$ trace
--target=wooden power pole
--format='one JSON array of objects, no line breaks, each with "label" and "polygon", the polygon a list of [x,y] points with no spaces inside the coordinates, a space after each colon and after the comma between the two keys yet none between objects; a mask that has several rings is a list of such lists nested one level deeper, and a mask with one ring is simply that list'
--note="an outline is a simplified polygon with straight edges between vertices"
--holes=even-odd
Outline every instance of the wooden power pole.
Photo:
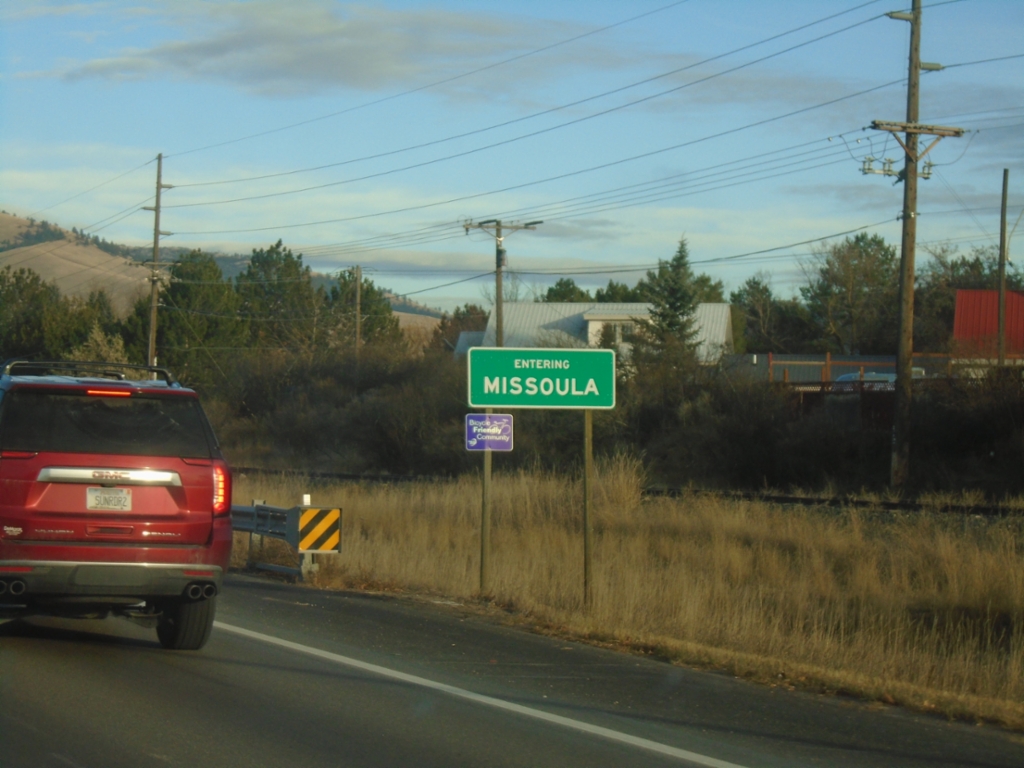
[{"label": "wooden power pole", "polygon": [[[507,265],[506,252],[503,246],[505,233],[521,230],[533,230],[543,221],[534,221],[523,224],[512,224],[503,226],[502,220],[492,219],[475,223],[467,222],[463,225],[467,235],[470,229],[479,229],[491,233],[495,239],[496,246],[495,259],[495,346],[504,347],[503,310],[503,268]],[[491,483],[493,459],[491,450],[487,449],[483,451],[483,468],[480,547],[480,594],[485,595],[490,592],[490,538],[492,502]],[[493,409],[487,408],[484,413],[491,414]]]},{"label": "wooden power pole", "polygon": [[504,237],[509,233],[521,230],[535,230],[537,225],[542,224],[542,221],[534,221],[523,224],[511,224],[503,225],[502,220],[492,219],[476,223],[468,222],[463,225],[468,235],[470,229],[479,229],[491,233],[495,239],[496,246],[495,275],[495,346],[504,347],[503,310],[503,269],[507,264],[506,252],[503,246]]},{"label": "wooden power pole", "polygon": [[155,366],[157,361],[156,348],[157,313],[158,306],[159,284],[158,264],[159,260],[159,242],[161,236],[167,236],[171,233],[160,230],[161,194],[163,189],[171,189],[172,185],[162,183],[162,152],[157,157],[157,169],[155,199],[155,206],[147,206],[142,209],[154,211],[153,259],[151,265],[151,294],[147,362],[148,366]]},{"label": "wooden power pole", "polygon": [[355,293],[355,305],[354,309],[355,315],[355,345],[354,349],[356,364],[358,366],[360,355],[361,340],[362,334],[361,328],[362,324],[361,305],[361,285],[362,279],[361,266],[356,265],[354,269]]},{"label": "wooden power pole", "polygon": [[[904,486],[908,479],[909,467],[912,389],[914,296],[918,169],[918,162],[945,136],[963,136],[963,129],[919,124],[919,90],[921,70],[936,71],[943,69],[942,65],[920,62],[921,24],[921,0],[913,0],[912,13],[892,12],[886,14],[891,18],[911,22],[911,32],[908,75],[906,122],[873,121],[871,128],[891,132],[904,150],[906,156],[903,173],[904,195],[902,213],[902,234],[899,291],[899,317],[894,424],[893,429],[890,482],[893,487]],[[920,135],[936,136],[935,140],[919,153],[917,140]]]},{"label": "wooden power pole", "polygon": [[1003,169],[1000,230],[998,275],[999,283],[998,312],[998,366],[1001,368],[1005,366],[1006,347],[1006,274],[1007,252],[1007,205],[1009,169]]}]

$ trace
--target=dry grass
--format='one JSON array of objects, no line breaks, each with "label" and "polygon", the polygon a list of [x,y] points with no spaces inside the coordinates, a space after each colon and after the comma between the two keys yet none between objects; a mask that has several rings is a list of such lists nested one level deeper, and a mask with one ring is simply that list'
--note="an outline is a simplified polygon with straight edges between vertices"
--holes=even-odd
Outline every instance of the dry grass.
[{"label": "dry grass", "polygon": [[[1019,517],[993,521],[927,514],[829,513],[702,496],[641,501],[639,464],[621,457],[602,466],[596,506],[595,606],[587,613],[582,602],[581,488],[575,479],[527,473],[496,477],[491,596],[495,603],[545,630],[652,652],[686,663],[705,664],[764,681],[844,692],[919,709],[1024,728],[1024,522]],[[344,507],[344,553],[324,564],[317,580],[323,586],[419,590],[469,599],[477,594],[480,499],[479,479],[467,478],[445,482],[384,486],[332,485],[313,488],[313,501]],[[235,502],[246,503],[253,497],[290,507],[309,489],[296,480],[238,478]],[[237,556],[244,561],[244,541],[240,538]]]}]

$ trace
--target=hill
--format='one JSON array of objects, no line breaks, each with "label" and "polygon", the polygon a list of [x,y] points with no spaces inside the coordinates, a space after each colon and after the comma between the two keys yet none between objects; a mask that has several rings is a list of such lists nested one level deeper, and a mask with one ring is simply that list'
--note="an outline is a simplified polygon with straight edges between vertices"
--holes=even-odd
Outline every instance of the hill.
[{"label": "hill", "polygon": [[18,243],[31,225],[30,221],[7,213],[6,211],[0,211],[0,250],[6,244],[11,244]]},{"label": "hill", "polygon": [[149,292],[149,271],[130,258],[112,255],[91,244],[82,244],[75,235],[45,222],[38,223],[0,212],[0,268],[30,268],[46,281],[54,283],[64,295],[85,298],[92,292],[102,289],[107,293],[116,312],[121,316],[127,315],[137,299]]},{"label": "hill", "polygon": [[[96,237],[89,238],[75,231],[70,232],[48,222],[22,218],[0,211],[0,270],[5,266],[31,268],[45,280],[55,283],[65,295],[86,297],[91,292],[102,288],[108,293],[117,312],[122,315],[129,312],[135,301],[149,290],[149,270],[143,265],[153,257],[150,246],[125,246]],[[400,320],[403,328],[418,326],[430,333],[442,314],[427,306],[404,298],[383,288],[395,313],[411,316]],[[243,272],[249,263],[249,256],[238,254],[212,254],[226,279],[234,278]],[[161,261],[172,261],[192,249],[176,246],[161,246]],[[332,275],[313,272],[313,283],[329,287],[336,282]]]}]

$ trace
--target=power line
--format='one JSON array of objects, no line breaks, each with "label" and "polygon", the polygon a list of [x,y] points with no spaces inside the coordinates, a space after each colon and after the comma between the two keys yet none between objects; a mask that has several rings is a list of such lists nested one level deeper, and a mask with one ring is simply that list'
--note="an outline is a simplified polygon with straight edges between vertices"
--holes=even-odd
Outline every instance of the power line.
[{"label": "power line", "polygon": [[[66,257],[58,254],[57,252],[71,246],[73,244],[66,240],[61,240],[59,244],[48,250],[42,252],[38,251],[30,252],[15,262],[7,261],[3,267],[18,268],[24,263],[29,262],[42,256],[55,255],[60,259],[71,260]],[[0,260],[5,258],[0,253]],[[30,249],[36,246],[26,246]],[[42,245],[41,243],[34,245]],[[81,262],[73,262],[77,264]]]},{"label": "power line", "polygon": [[154,158],[140,165],[81,192],[75,194],[59,202],[38,210],[27,217],[32,218],[38,214],[59,206],[109,184],[141,169],[154,162]]},{"label": "power line", "polygon": [[[738,71],[836,35],[878,19],[880,15],[825,34],[751,61],[696,80],[568,121],[524,134],[444,156],[347,179],[294,189],[220,200],[185,203],[168,206],[164,208],[185,208],[227,204],[272,198],[335,187],[386,176],[464,157],[548,133],[622,110]],[[689,69],[697,64],[685,67],[678,71]]]},{"label": "power line", "polygon": [[199,345],[194,347],[171,347],[165,346],[161,348],[166,351],[186,352],[213,351],[245,351],[249,352],[256,351],[305,351],[309,348],[301,347],[271,346],[236,347]]},{"label": "power line", "polygon": [[[677,187],[667,193],[661,192],[653,195],[646,191],[641,196],[621,197],[611,203],[599,200],[596,205],[566,209],[555,216],[551,216],[560,203],[496,214],[503,216],[544,216],[549,221],[567,218],[585,213],[592,213],[620,209],[645,202],[649,202],[717,190],[741,184],[754,182],[830,165],[843,161],[831,161],[779,172],[779,168],[808,162],[804,160],[754,172],[736,173],[745,169],[735,169],[727,172],[736,174],[726,183],[717,182],[715,186],[709,186],[707,181],[700,182],[697,187],[688,191],[682,191]],[[402,246],[439,242],[456,239],[457,235],[451,233],[448,229],[452,224],[446,222],[414,230],[412,234],[406,233],[379,236],[365,240],[370,241],[376,240],[377,245],[348,245],[338,244],[332,247],[316,247],[306,250],[307,256],[349,255]],[[606,196],[610,193],[606,191],[576,198],[570,198],[569,201]],[[792,158],[782,158],[774,161],[762,161],[751,166],[763,165],[767,162],[778,162]],[[762,175],[738,181],[738,177],[751,175],[757,173]],[[741,161],[731,161],[712,168],[735,164]],[[808,142],[801,145],[793,145],[797,148],[822,141]],[[646,182],[639,185],[629,185],[623,189],[651,184]],[[843,154],[843,149],[838,149],[832,154]],[[777,150],[774,154],[787,150]],[[766,175],[765,171],[774,171]]]},{"label": "power line", "polygon": [[[774,247],[741,253],[728,256],[690,261],[691,265],[709,264],[729,262],[750,257],[763,255],[800,246],[845,236],[896,221],[895,217],[877,222],[842,231]],[[641,269],[655,269],[665,262],[660,259],[657,264],[646,267],[630,267],[622,269],[608,270],[596,268],[584,270],[567,270],[557,271],[535,270],[517,270],[519,274],[553,275],[588,274],[608,274],[620,271],[637,271]]]},{"label": "power line", "polygon": [[[96,222],[82,229],[83,234],[87,230],[94,234],[107,228],[121,221],[134,213],[142,210],[141,205],[154,199],[153,194],[147,198],[129,207]],[[97,226],[102,223],[104,226]]]},{"label": "power line", "polygon": [[[827,146],[822,148],[786,157],[763,161],[700,176],[699,170],[652,182],[646,182],[549,204],[539,207],[520,209],[526,211],[554,212],[560,208],[566,210],[597,204],[603,204],[611,200],[626,200],[641,199],[650,195],[658,195],[657,199],[668,199],[660,195],[673,196],[683,190],[736,179],[755,174],[773,172],[799,165],[847,154],[842,149]],[[804,170],[834,164],[830,162],[799,169]],[[562,205],[576,201],[576,205]],[[844,156],[838,162],[847,162]],[[762,178],[774,178],[773,174]],[[815,154],[821,157],[808,157]],[[512,213],[518,215],[519,210]]]},{"label": "power line", "polygon": [[[711,174],[707,178],[728,173],[734,174],[727,183],[697,180],[695,185],[691,174],[681,174],[690,177],[684,182],[659,185],[672,188],[655,191],[646,190],[638,194],[631,192],[620,194],[616,200],[606,199],[613,196],[616,190],[607,191],[537,207],[524,208],[490,215],[496,216],[543,217],[548,221],[564,219],[584,214],[624,208],[647,202],[653,202],[722,189],[741,184],[765,180],[848,161],[840,159],[782,171],[778,169],[809,162],[810,158],[756,171],[741,172],[743,168]],[[454,239],[444,231],[450,224],[438,224],[411,235],[400,234],[379,236],[377,242],[337,247],[320,247],[308,250],[307,255],[321,256],[360,253],[404,245],[419,244]],[[562,203],[590,198],[590,202],[574,206],[565,207]],[[834,149],[831,155],[844,154],[843,149]],[[754,178],[736,180],[753,174],[762,174]],[[754,163],[746,168],[754,167],[764,163]],[[641,185],[629,185],[626,189]],[[648,185],[654,182],[646,182],[642,185]]]},{"label": "power line", "polygon": [[483,66],[473,70],[377,99],[334,112],[265,131],[168,155],[166,157],[177,157],[224,146],[280,132],[345,114],[373,106],[458,80],[577,41],[689,2],[689,0],[678,0],[671,3],[606,26],[545,46]]},{"label": "power line", "polygon": [[[771,253],[813,243],[844,236],[896,221],[895,217],[878,222],[822,236],[770,248],[722,257],[692,261],[691,264],[707,264],[727,262]],[[639,265],[610,265],[601,267],[570,269],[530,270],[513,270],[516,274],[524,275],[550,276],[630,273],[655,269],[664,262],[660,259],[658,263]],[[407,296],[430,291],[456,284],[489,276],[490,272],[420,290],[397,295]],[[785,254],[788,258],[792,254]]]},{"label": "power line", "polygon": [[[983,130],[990,131],[1001,130],[1003,129],[1021,127],[1024,123],[1011,123],[1013,124],[998,125],[990,126]],[[982,131],[978,128],[978,132]],[[1018,117],[1017,115],[1012,117]]]},{"label": "power line", "polygon": [[400,298],[405,298],[409,296],[427,292],[454,285],[492,276],[495,272],[492,271],[476,275],[472,277],[446,283],[428,288],[395,295]]},{"label": "power line", "polygon": [[[690,265],[714,264],[748,259],[752,262],[760,260],[752,257],[764,256],[803,245],[807,245],[849,235],[886,224],[895,223],[898,219],[894,217],[874,223],[830,234],[775,247],[726,256],[690,261]],[[665,260],[661,260],[657,263],[642,265],[610,265],[606,267],[593,267],[573,269],[529,270],[515,270],[516,274],[525,275],[553,276],[626,273],[656,269]],[[960,211],[944,211],[920,212],[919,215],[946,215]],[[798,258],[799,254],[787,254],[771,256],[772,259],[781,258]]]},{"label": "power line", "polygon": [[673,199],[720,190],[748,183],[782,177],[810,170],[827,167],[848,162],[844,157],[814,165],[791,169],[740,181],[732,181],[700,189],[680,190],[647,195],[613,201],[584,208],[573,209],[557,214],[548,217],[548,221],[555,221],[578,217],[583,214],[591,215],[598,213],[623,209],[639,205]]},{"label": "power line", "polygon": [[956,191],[940,171],[936,170],[935,174],[948,191],[950,192],[956,201],[964,211],[968,213],[970,217],[984,236],[989,236],[989,234],[980,221],[968,207]]},{"label": "power line", "polygon": [[[567,270],[562,269],[548,272],[554,274],[562,274],[585,273],[589,272],[602,273],[606,272],[607,268],[603,266],[601,267],[588,267],[577,270]],[[974,209],[970,209],[947,211],[923,211],[919,215],[945,215],[957,213],[970,213],[973,211],[988,211],[993,210],[990,208],[978,208]],[[815,240],[826,240],[832,237],[839,237],[843,234],[851,233],[877,224],[868,224],[863,227],[861,227],[829,236],[825,236]],[[442,272],[457,272],[460,270],[446,269],[434,270],[433,273]],[[405,272],[402,270],[390,270],[383,268],[378,268],[377,271],[386,272]],[[445,240],[456,240],[461,236],[448,236],[436,241]],[[637,267],[626,267],[619,271],[637,271]],[[529,273],[542,273],[544,270],[533,270]],[[793,245],[804,245],[801,243],[788,245],[781,248],[791,247]],[[364,249],[367,250],[381,250],[379,249]],[[424,269],[418,273],[425,273]],[[692,262],[695,263],[707,263],[705,262]],[[417,272],[412,272],[412,274],[417,274]],[[891,219],[892,222],[897,219]],[[890,222],[890,219],[885,220]],[[649,268],[645,266],[644,269]]]},{"label": "power line", "polygon": [[[646,203],[654,202],[714,191],[756,181],[760,181],[847,162],[845,158],[761,176],[756,178],[683,191],[677,189],[667,192],[650,193],[618,200],[600,202],[553,213],[542,207],[535,210],[530,216],[544,216],[547,222],[558,221],[583,215],[623,209]],[[404,246],[442,241],[457,238],[457,235],[425,235],[385,244],[352,247],[330,252],[322,251],[314,254],[322,257],[328,255],[348,255],[393,248],[400,244]]]},{"label": "power line", "polygon": [[[113,272],[121,267],[131,268],[132,265],[125,262],[119,261],[117,257],[111,257],[112,262],[106,266],[86,264],[71,257],[60,253],[63,249],[79,244],[63,239],[56,246],[44,251],[34,250],[15,262],[7,262],[2,266],[16,268],[23,264],[37,259],[43,256],[52,256],[82,267],[79,269],[64,273],[53,279],[53,283],[58,280],[63,282],[69,278],[84,272],[92,272],[86,278],[71,285],[61,288],[62,293],[71,293],[80,285],[98,279],[100,275]],[[26,246],[30,249],[35,246]],[[127,279],[127,275],[121,274]]]},{"label": "power line", "polygon": [[[844,236],[896,221],[895,217],[830,234],[769,248],[722,257],[694,261],[690,264],[718,263],[771,253],[812,243]],[[568,269],[514,270],[517,274],[548,275],[553,276],[581,274],[609,274],[619,272],[631,272],[657,268],[661,262],[641,265],[603,265],[599,267],[587,267]],[[491,271],[418,291],[396,295],[407,296],[494,275]]]},{"label": "power line", "polygon": [[[286,317],[278,317],[266,318],[256,315],[222,314],[204,312],[197,310],[182,309],[175,306],[160,305],[166,308],[188,313],[206,316],[226,318],[238,318],[254,320],[261,322],[297,322],[314,317],[328,316],[346,316],[353,315],[353,312],[341,312],[327,310],[323,313],[316,315],[293,315]],[[413,295],[492,276],[495,271],[490,271],[465,278],[402,294],[394,293],[395,298],[403,298]]]},{"label": "power line", "polygon": [[[1024,110],[1024,104],[1012,107],[998,108],[973,112],[946,114],[931,119],[934,120],[944,120],[963,117],[972,117],[978,115],[984,115],[1001,112],[1010,112]],[[990,119],[999,119],[997,118],[987,118]]]},{"label": "power line", "polygon": [[1010,55],[958,63],[948,65],[944,65],[943,69],[950,69],[960,67],[986,63],[1002,61],[1021,58],[1024,58],[1024,53]]},{"label": "power line", "polygon": [[277,323],[298,323],[310,319],[330,317],[350,317],[356,313],[349,311],[338,311],[331,309],[325,309],[321,312],[317,313],[296,314],[292,313],[285,316],[270,315],[244,314],[237,313],[231,314],[211,312],[179,307],[174,302],[168,295],[167,299],[173,303],[169,305],[160,303],[160,308],[198,316],[229,319],[238,319],[256,322]]},{"label": "power line", "polygon": [[333,252],[337,249],[343,249],[350,246],[356,246],[367,244],[373,244],[398,239],[402,239],[409,236],[417,236],[427,232],[436,232],[450,229],[455,223],[446,221],[399,233],[392,233],[370,236],[354,240],[316,246],[311,246],[302,252],[306,255],[318,255],[325,252]]},{"label": "power line", "polygon": [[[894,223],[897,219],[893,218],[834,233],[770,248],[727,256],[691,261],[693,265],[713,264],[742,260],[746,264],[794,258],[799,258],[801,254],[777,252],[805,245],[845,236],[889,223]],[[514,270],[516,274],[525,275],[551,276],[594,275],[625,274],[648,271],[659,266],[660,262],[635,265],[605,265],[588,267],[527,270]],[[403,297],[436,290],[458,284],[489,277],[495,273],[491,271],[401,294],[395,293],[395,297]],[[989,207],[954,210],[922,211],[918,215],[944,215],[996,210]],[[375,271],[385,273],[431,274],[467,272],[471,270],[444,269],[439,272],[376,269]],[[160,305],[170,309],[219,317],[244,317],[236,314],[228,315],[181,309],[175,306]],[[270,318],[267,322],[295,322],[313,315],[292,315],[285,318]],[[188,284],[218,284],[228,286],[232,285],[229,279],[221,281],[173,281]],[[292,280],[267,280],[259,283],[288,282]],[[349,315],[353,313],[333,311],[334,316]],[[953,242],[957,237],[929,242]],[[968,238],[958,238],[974,240],[976,236]],[[96,269],[90,266],[84,269]]]},{"label": "power line", "polygon": [[[268,174],[232,179],[175,185],[180,188],[220,185],[256,181],[322,170],[389,156],[444,143],[497,129],[577,106],[671,76],[767,43],[825,22],[879,1],[872,0],[846,10],[720,54],[610,90],[523,116],[451,136],[402,148],[328,164]],[[724,72],[616,107],[609,111],[614,111],[655,98],[765,60],[764,57]],[[765,58],[773,57],[880,18],[877,16],[773,54]],[[545,129],[545,132],[603,115],[605,111]],[[478,149],[473,152],[536,135],[531,133]],[[431,161],[437,162],[462,155],[453,155]],[[321,188],[317,186],[295,191]],[[189,205],[202,205],[205,203],[195,203]]]},{"label": "power line", "polygon": [[[284,224],[264,227],[223,230],[206,230],[181,232],[177,234],[184,235],[232,234],[307,227],[361,220],[431,208],[449,204],[493,195],[572,177],[646,158],[777,121],[805,113],[902,83],[902,78],[810,106],[689,141],[590,167],[495,190],[456,197],[445,200],[355,216],[291,224]],[[967,66],[1012,58],[1024,57],[1019,55],[965,62],[949,66]]]},{"label": "power line", "polygon": [[485,192],[466,195],[439,201],[361,215],[300,223],[241,229],[192,231],[178,232],[179,235],[198,235],[243,233],[298,228],[361,220],[431,208],[458,202],[485,197],[573,177],[647,158],[764,125],[818,109],[902,83],[902,80],[895,80],[810,106],[688,141],[593,166]]},{"label": "power line", "polygon": [[[769,179],[846,162],[845,158],[749,179],[684,191],[675,190],[654,194],[650,193],[612,202],[601,202],[585,207],[578,207],[560,212],[556,215],[548,212],[549,208],[532,209],[530,216],[545,216],[547,221],[556,221],[581,215],[625,208],[648,202],[654,202],[722,189],[747,183]],[[331,250],[322,248],[315,253],[306,251],[306,255],[319,257],[352,255],[388,249],[441,242],[460,238],[460,236],[446,231],[451,225],[447,223],[430,228],[436,231],[411,236],[395,235],[389,240],[383,240],[375,244],[351,246]]]},{"label": "power line", "polygon": [[[615,187],[588,194],[567,198],[544,205],[489,213],[482,218],[534,217],[538,214],[552,210],[558,205],[585,200],[591,200],[627,190],[633,190],[643,187],[664,186],[673,179],[684,178],[691,182],[696,174],[736,165],[752,160],[762,159],[734,171],[778,161],[769,158],[776,155],[830,141],[834,138],[842,138],[853,130],[825,138],[817,139],[765,152],[759,152],[748,156],[647,181]],[[303,250],[306,255],[322,255],[326,253],[337,253],[361,246],[403,240],[411,236],[418,237],[423,233],[436,232],[447,229],[453,225],[447,221],[404,232],[386,234],[312,247]],[[825,151],[831,148],[827,145],[822,148],[792,155],[788,159],[806,154]],[[854,156],[855,163],[861,161]]]}]

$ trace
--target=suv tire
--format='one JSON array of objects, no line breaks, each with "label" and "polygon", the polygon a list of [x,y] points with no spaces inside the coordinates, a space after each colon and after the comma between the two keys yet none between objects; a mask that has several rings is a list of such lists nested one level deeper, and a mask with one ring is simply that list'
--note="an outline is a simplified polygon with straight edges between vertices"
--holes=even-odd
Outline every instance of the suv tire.
[{"label": "suv tire", "polygon": [[216,609],[216,597],[195,602],[185,601],[177,601],[165,605],[163,616],[157,626],[157,636],[163,648],[171,650],[199,650],[205,645],[212,631]]}]

